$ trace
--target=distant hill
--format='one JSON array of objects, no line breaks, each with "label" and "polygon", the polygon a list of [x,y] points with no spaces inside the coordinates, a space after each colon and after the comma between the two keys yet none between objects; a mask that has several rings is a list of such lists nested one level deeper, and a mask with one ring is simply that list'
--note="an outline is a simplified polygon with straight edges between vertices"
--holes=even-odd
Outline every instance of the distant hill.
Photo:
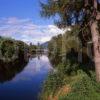
[{"label": "distant hill", "polygon": [[46,42],[42,44],[41,43],[41,47],[45,49],[49,48],[48,47],[48,43],[50,42]]}]

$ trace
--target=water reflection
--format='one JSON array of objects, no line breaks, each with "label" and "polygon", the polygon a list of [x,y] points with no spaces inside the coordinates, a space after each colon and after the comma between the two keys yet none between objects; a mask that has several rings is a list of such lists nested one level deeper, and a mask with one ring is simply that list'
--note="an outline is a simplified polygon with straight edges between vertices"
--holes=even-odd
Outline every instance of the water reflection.
[{"label": "water reflection", "polygon": [[[1,70],[1,67],[0,69],[0,73],[4,73],[0,75],[0,80],[3,80],[3,81],[0,82],[4,82],[5,79],[6,83],[0,84],[0,100],[38,100],[38,96],[39,92],[41,92],[42,87],[43,83],[47,77],[49,71],[53,69],[51,65],[47,56],[43,55],[42,56],[38,56],[34,58],[32,58],[30,59],[28,64],[24,67],[20,67],[19,65],[15,66],[12,67],[14,67],[12,70],[12,68],[8,70],[9,69],[3,69]],[[7,80],[11,80],[10,81],[6,81]],[[2,72],[2,70],[3,70],[5,71]],[[16,68],[17,67],[19,68]],[[18,73],[19,72],[21,73]],[[11,76],[13,77],[10,77]],[[9,77],[11,78],[8,78]]]},{"label": "water reflection", "polygon": [[0,61],[0,83],[4,83],[4,82],[12,80],[13,77],[17,75],[15,74],[17,74],[23,70],[27,63],[28,62],[23,61],[15,60],[17,61],[6,63],[5,63],[2,61]]}]

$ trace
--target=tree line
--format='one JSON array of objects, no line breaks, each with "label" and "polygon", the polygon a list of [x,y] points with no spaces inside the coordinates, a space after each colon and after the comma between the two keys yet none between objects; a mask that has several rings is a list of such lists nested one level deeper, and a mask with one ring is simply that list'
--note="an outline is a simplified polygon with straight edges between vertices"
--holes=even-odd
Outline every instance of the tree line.
[{"label": "tree line", "polygon": [[[34,50],[36,50],[36,46],[34,45],[29,45],[22,41],[9,38],[1,37],[0,38],[0,60],[7,62],[8,60],[8,62],[11,61],[18,59],[22,60],[26,60],[24,59],[28,58],[29,55],[27,54],[32,54],[32,50],[36,51]],[[33,53],[35,53],[34,51]]]}]

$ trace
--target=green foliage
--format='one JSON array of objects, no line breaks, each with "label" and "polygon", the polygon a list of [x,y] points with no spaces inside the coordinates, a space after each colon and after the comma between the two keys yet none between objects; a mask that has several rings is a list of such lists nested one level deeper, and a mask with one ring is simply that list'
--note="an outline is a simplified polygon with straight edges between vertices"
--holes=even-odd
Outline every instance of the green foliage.
[{"label": "green foliage", "polygon": [[[100,84],[98,83],[96,83],[95,77],[93,80],[93,77],[89,77],[85,72],[81,71],[81,73],[79,73],[79,77],[80,77],[77,81],[72,84],[72,89],[71,93],[68,94],[62,97],[61,96],[59,100],[100,100]],[[92,73],[91,73],[92,75],[94,74]]]},{"label": "green foliage", "polygon": [[56,37],[54,37],[50,40],[52,41],[49,41],[48,48],[50,52],[51,55],[53,56],[60,55],[62,51],[62,35],[61,34]]},{"label": "green foliage", "polygon": [[76,75],[77,73],[78,68],[79,70],[79,65],[77,64],[72,64],[69,59],[67,62],[66,60],[66,64],[62,63],[57,66],[58,72],[62,74],[69,75],[67,76],[71,75],[69,76],[73,75]]},{"label": "green foliage", "polygon": [[36,53],[37,47],[36,45],[30,45],[29,48],[29,53],[32,54]]},{"label": "green foliage", "polygon": [[[95,20],[94,18],[97,16],[92,16],[93,14],[94,11],[93,4],[92,0],[86,0],[88,1],[88,5],[83,1],[87,1],[85,0],[47,0],[47,3],[41,3],[41,9],[42,7],[41,13],[43,17],[45,17],[49,18],[49,17],[58,15],[59,17],[60,18],[56,21],[55,22],[59,28],[66,28],[68,19],[70,19],[70,16],[69,16],[72,11],[73,14],[73,11],[78,13],[77,14],[81,13],[79,12],[84,9],[85,13],[85,15],[83,23],[81,25],[79,24],[74,26],[74,27],[70,25],[71,27],[71,31],[68,31],[61,36],[62,37],[57,36],[52,38],[50,42],[48,47],[50,52],[50,57],[51,55],[52,59],[56,59],[60,58],[60,59],[56,67],[57,71],[57,72],[49,76],[46,82],[45,82],[43,95],[47,95],[48,96],[55,93],[59,88],[60,85],[60,87],[64,84],[70,84],[72,89],[72,91],[68,94],[67,94],[63,97],[58,98],[61,100],[100,100],[100,84],[98,83],[96,83],[95,76],[94,72],[90,72],[89,66],[88,66],[85,64],[80,65],[76,63],[77,61],[77,52],[79,52],[82,50],[81,45],[82,47],[83,43],[86,50],[86,43],[91,40],[91,35],[90,26],[87,24],[91,21],[89,20]],[[68,58],[66,63],[66,59],[63,64],[61,61],[62,57]],[[87,58],[87,54],[86,54],[85,50],[81,53]],[[57,88],[56,84],[59,84]],[[91,16],[93,17],[92,19]],[[99,22],[98,25],[99,27]]]},{"label": "green foliage", "polygon": [[48,47],[51,52],[53,52],[55,49],[55,51],[60,53],[60,54],[64,52],[68,52],[71,48],[75,48],[73,49],[78,50],[81,44],[81,42],[77,36],[78,34],[78,28],[74,28],[70,31],[68,31],[63,34],[64,35],[59,35],[55,37],[53,37],[49,43],[49,46]]},{"label": "green foliage", "polygon": [[71,77],[77,74],[78,66],[79,65],[73,64],[75,65],[71,65],[70,62],[66,62],[69,64],[65,65],[61,63],[62,64],[60,64],[56,67],[56,71],[50,74],[49,75],[46,81],[45,81],[42,93],[43,97],[44,95],[49,96],[50,94],[55,95],[55,94],[57,91],[58,89],[59,91],[59,87],[60,88],[67,83],[69,84],[69,82],[70,84],[73,79],[71,79]]},{"label": "green foliage", "polygon": [[75,0],[77,1],[69,0],[56,0],[58,1],[51,0],[47,0],[47,3],[41,3],[41,9],[42,7],[41,12],[41,16],[44,17],[49,18],[53,16],[53,17],[57,15],[59,16],[59,20],[55,21],[56,24],[60,27],[62,24],[64,27],[64,24],[65,26],[68,18],[68,14],[69,16],[70,11],[76,10],[78,12],[84,5],[84,0]]},{"label": "green foliage", "polygon": [[28,46],[28,45],[21,41],[16,41],[15,44],[16,42],[16,47],[18,47],[19,51],[20,51],[24,52],[24,49],[29,47]]},{"label": "green foliage", "polygon": [[1,54],[0,58],[1,60],[8,61],[8,60],[12,61],[12,59],[16,56],[18,57],[16,58],[20,58],[24,59],[25,50],[27,49],[28,51],[28,47],[29,48],[27,44],[21,41],[17,41],[13,39],[1,37],[0,40],[0,54]]},{"label": "green foliage", "polygon": [[50,94],[54,95],[54,94],[60,87],[64,85],[63,79],[63,75],[62,75],[58,73],[54,73],[49,75],[47,80],[45,82],[43,90],[43,95],[45,92],[47,96],[48,95],[49,97]]},{"label": "green foliage", "polygon": [[42,98],[46,96],[47,97],[51,95],[55,96],[56,93],[62,86],[67,85],[69,84],[71,87],[71,92],[68,93],[63,96],[61,96],[60,95],[59,100],[81,100],[79,99],[84,100],[99,100],[100,98],[100,83],[97,83],[96,80],[96,76],[94,72],[93,71],[89,71],[90,75],[89,76],[87,72],[86,72],[81,69],[80,65],[73,63],[69,60],[65,63],[67,64],[62,63],[58,64],[57,68],[56,66],[56,70],[55,72],[50,74],[44,84],[44,87],[42,93]]},{"label": "green foliage", "polygon": [[0,47],[2,55],[7,58],[11,58],[13,55],[15,51],[14,42],[11,40],[6,40],[2,41],[2,42]]}]

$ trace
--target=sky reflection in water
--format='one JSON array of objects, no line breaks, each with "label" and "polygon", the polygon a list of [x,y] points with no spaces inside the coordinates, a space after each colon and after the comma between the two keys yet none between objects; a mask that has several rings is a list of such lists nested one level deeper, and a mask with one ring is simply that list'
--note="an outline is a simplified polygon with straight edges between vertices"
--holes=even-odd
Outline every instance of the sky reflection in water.
[{"label": "sky reflection in water", "polygon": [[1,83],[0,84],[0,100],[37,100],[38,95],[41,90],[42,86],[42,85],[44,81],[47,77],[49,71],[53,69],[49,61],[48,57],[43,55],[43,57],[42,55],[39,59],[38,57],[30,59],[29,62],[24,69],[11,80],[7,82]]}]

